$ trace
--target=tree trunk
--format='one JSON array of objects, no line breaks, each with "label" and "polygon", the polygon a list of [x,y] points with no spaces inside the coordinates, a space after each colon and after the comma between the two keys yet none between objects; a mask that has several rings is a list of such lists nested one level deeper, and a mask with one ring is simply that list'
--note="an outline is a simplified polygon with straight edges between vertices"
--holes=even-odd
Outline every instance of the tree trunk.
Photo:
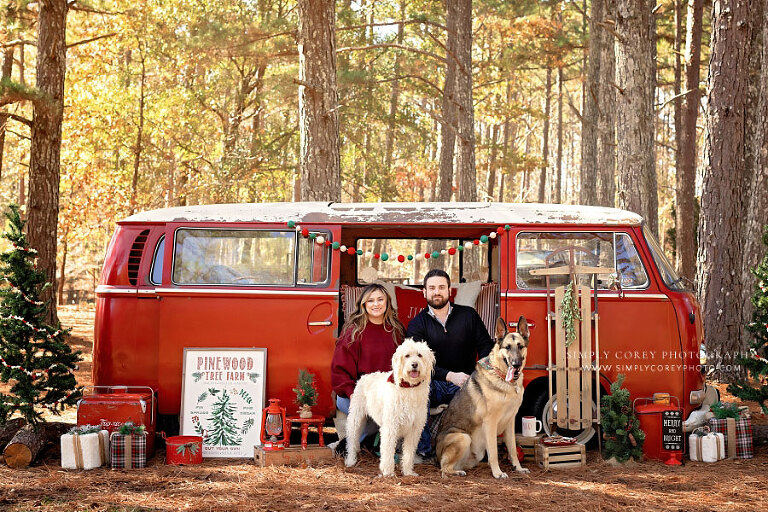
[{"label": "tree trunk", "polygon": [[[401,56],[399,52],[395,56],[393,68],[393,74],[394,78],[390,94],[389,110],[385,143],[385,160],[384,165],[385,185],[382,191],[381,201],[390,201],[396,199],[396,186],[391,175],[394,155],[394,144],[396,136],[397,124],[397,113],[400,95],[400,83],[399,79],[401,64]],[[404,37],[404,24],[398,24],[397,44],[402,44]],[[402,1],[400,18],[405,20],[405,8],[406,4]]]},{"label": "tree trunk", "polygon": [[[599,31],[601,55],[600,77],[598,88],[598,95],[600,99],[597,136],[597,204],[611,207],[615,205],[616,186],[615,182],[616,174],[616,105],[617,91],[615,86],[616,78],[616,57],[615,50],[616,42],[614,34],[604,27],[600,27]],[[616,0],[603,0],[603,23],[610,27],[616,27]]]},{"label": "tree trunk", "polygon": [[442,106],[441,141],[439,168],[439,174],[437,182],[437,201],[450,202],[452,192],[454,169],[454,153],[458,123],[457,93],[456,88],[458,30],[458,9],[457,0],[445,0],[446,22],[446,67],[443,91]]},{"label": "tree trunk", "polygon": [[583,205],[597,205],[597,184],[598,166],[597,157],[599,102],[602,54],[600,45],[602,41],[600,35],[604,30],[600,28],[598,24],[603,18],[603,0],[592,0],[590,15],[587,69],[584,91],[582,119],[581,154],[582,152],[580,178],[581,184],[579,202]]},{"label": "tree trunk", "polygon": [[[27,228],[30,246],[38,250],[38,267],[45,272],[52,285],[41,293],[41,300],[54,302],[56,295],[56,236],[59,208],[60,158],[65,73],[66,69],[66,44],[65,39],[67,8],[67,0],[47,0],[39,3],[37,64],[36,68],[37,88],[47,96],[46,100],[36,103],[34,110],[30,154],[28,223]],[[55,307],[50,307],[45,320],[53,325],[59,324]]]},{"label": "tree trunk", "polygon": [[[764,230],[768,222],[768,132],[768,61],[768,6],[768,2],[763,2],[761,16],[751,15],[751,19],[756,20],[755,30],[762,31],[760,71],[757,75],[757,87],[759,94],[755,116],[756,133],[753,141],[746,141],[754,145],[751,152],[755,160],[752,169],[747,191],[744,195],[746,204],[743,235],[744,245],[743,262],[741,266],[743,289],[742,302],[744,306],[742,314],[742,325],[752,321],[753,306],[750,299],[755,289],[756,279],[751,270],[758,265],[764,255],[765,248],[761,241]],[[745,332],[744,347],[751,341],[751,337]],[[751,48],[753,54],[757,49]]]},{"label": "tree trunk", "polygon": [[[700,241],[698,251],[698,286],[709,358],[718,370],[718,377],[726,381],[732,381],[738,374],[732,364],[732,354],[742,349],[742,319],[741,312],[742,286],[740,269],[743,261],[743,178],[745,170],[745,116],[751,29],[749,7],[747,0],[716,0],[713,8],[711,52],[708,86],[709,98],[706,117],[707,133],[704,150],[705,160],[699,226]],[[719,368],[720,364],[732,366]]]},{"label": "tree trunk", "polygon": [[549,135],[551,108],[552,71],[549,66],[546,70],[546,72],[544,120],[543,124],[542,163],[538,191],[538,203],[544,203],[546,199],[545,193],[546,191],[546,185],[549,163]]},{"label": "tree trunk", "polygon": [[60,270],[59,282],[58,287],[58,296],[57,305],[64,305],[64,290],[66,279],[65,273],[68,251],[68,238],[69,229],[67,228],[63,235],[62,260]]},{"label": "tree trunk", "polygon": [[458,62],[456,77],[456,95],[458,106],[458,129],[456,170],[458,190],[458,201],[467,202],[477,201],[477,185],[475,157],[474,110],[472,91],[472,0],[457,0],[457,36],[456,55]]},{"label": "tree trunk", "polygon": [[46,440],[44,428],[35,429],[32,425],[26,425],[18,430],[6,447],[3,452],[5,463],[10,467],[16,469],[27,467],[32,463],[39,454],[43,447]]},{"label": "tree trunk", "polygon": [[[2,69],[0,73],[0,80],[9,80],[12,74],[14,47],[10,46],[3,51],[3,56]],[[0,114],[0,178],[2,178],[5,141],[8,116],[4,114]]]},{"label": "tree trunk", "polygon": [[[676,170],[676,181],[679,176],[678,172],[681,159],[682,146],[681,142],[682,122],[682,106],[683,98],[681,94],[682,90],[682,71],[683,61],[681,57],[683,54],[683,39],[682,4],[683,0],[673,0],[674,18],[674,76],[673,91],[674,97],[673,104],[674,118],[673,116],[674,128],[674,162]],[[674,261],[677,261],[677,243],[679,235],[677,232],[677,221],[675,218],[675,232],[673,254]],[[675,191],[676,196],[675,205],[675,213],[680,197],[680,193],[676,184]],[[662,246],[666,245],[662,241]]]},{"label": "tree trunk", "polygon": [[488,175],[486,190],[486,197],[493,201],[496,179],[496,160],[498,148],[497,140],[498,140],[499,124],[494,124],[490,129],[489,127],[490,133],[489,142],[490,148],[488,162]]},{"label": "tree trunk", "polygon": [[341,201],[341,186],[335,44],[335,0],[298,0],[299,21],[298,28],[299,69],[299,103],[301,194],[302,201]]},{"label": "tree trunk", "polygon": [[556,163],[556,171],[554,189],[554,197],[553,202],[557,204],[562,204],[562,177],[563,171],[562,167],[563,153],[563,84],[564,76],[563,69],[561,66],[558,70],[558,101],[557,136]]},{"label": "tree trunk", "polygon": [[139,49],[141,73],[140,78],[139,115],[139,119],[134,148],[134,157],[133,174],[130,203],[131,207],[131,214],[135,213],[137,209],[139,173],[143,148],[143,135],[145,104],[146,66],[145,68],[146,53],[142,48],[141,42],[139,42]]},{"label": "tree trunk", "polygon": [[648,0],[617,0],[617,31],[618,35],[616,77],[620,92],[617,103],[617,125],[619,184],[619,207],[641,214],[654,234],[658,234],[658,211],[657,186],[654,159],[654,89],[655,78],[654,41],[651,18],[651,6]]},{"label": "tree trunk", "polygon": [[695,233],[696,229],[695,206],[695,191],[697,148],[697,134],[696,129],[700,100],[700,66],[704,0],[688,0],[685,57],[685,94],[682,99],[680,141],[680,158],[677,166],[676,181],[676,265],[678,273],[693,282],[696,272],[696,254]]},{"label": "tree trunk", "polygon": [[17,431],[26,425],[26,420],[23,418],[15,418],[9,420],[4,424],[0,428],[0,448],[4,449],[9,442],[15,435]]}]

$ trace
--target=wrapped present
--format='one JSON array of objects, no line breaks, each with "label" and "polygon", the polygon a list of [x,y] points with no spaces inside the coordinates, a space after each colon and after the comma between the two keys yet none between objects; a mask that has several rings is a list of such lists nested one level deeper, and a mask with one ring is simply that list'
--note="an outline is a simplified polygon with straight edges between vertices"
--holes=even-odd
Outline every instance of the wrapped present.
[{"label": "wrapped present", "polygon": [[715,433],[709,432],[709,427],[703,427],[695,430],[689,437],[689,452],[690,460],[694,461],[709,462],[715,462],[726,458],[725,441],[723,433]]},{"label": "wrapped present", "polygon": [[61,463],[63,468],[68,469],[83,469],[88,470],[100,467],[104,462],[105,440],[108,447],[108,438],[105,437],[106,431],[102,431],[97,427],[86,425],[71,429],[68,433],[62,435],[60,440],[61,446]]},{"label": "wrapped present", "polygon": [[113,432],[110,437],[110,447],[111,469],[129,469],[142,468],[146,467],[147,441],[147,436],[143,426],[137,427],[130,423],[125,423],[118,432]]},{"label": "wrapped present", "polygon": [[752,433],[751,418],[747,417],[741,417],[737,419],[732,417],[719,419],[713,418],[709,420],[710,429],[715,433],[722,433],[725,438],[727,454],[728,458],[753,458],[753,440]]}]

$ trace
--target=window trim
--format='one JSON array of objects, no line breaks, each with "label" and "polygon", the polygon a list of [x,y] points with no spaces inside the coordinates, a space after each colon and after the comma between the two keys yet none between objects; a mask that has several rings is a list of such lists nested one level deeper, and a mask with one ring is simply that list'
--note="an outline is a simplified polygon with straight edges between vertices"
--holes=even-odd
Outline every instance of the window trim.
[{"label": "window trim", "polygon": [[[326,276],[325,280],[321,282],[300,283],[298,282],[299,270],[299,261],[300,253],[298,245],[305,238],[297,236],[294,265],[294,287],[309,287],[313,288],[328,287],[330,283],[333,265],[333,253],[328,246],[324,246],[324,252],[327,256],[328,262]],[[324,229],[316,229],[306,228],[309,229],[309,233],[317,233],[323,236],[327,240],[332,241],[332,234],[330,230]],[[311,241],[313,244],[317,242]]]},{"label": "window trim", "polygon": [[[296,287],[297,262],[296,261],[298,250],[297,251],[298,234],[295,230],[283,229],[252,228],[240,227],[203,227],[179,226],[174,229],[174,244],[172,250],[172,259],[170,279],[171,284],[182,287],[233,287],[237,288],[250,287],[258,287],[287,288]],[[214,230],[227,231],[275,232],[286,233],[292,233],[294,242],[293,275],[293,284],[246,283],[242,284],[228,283],[179,283],[174,280],[177,260],[176,256],[177,238],[180,230],[185,230],[189,231],[196,230],[205,230],[210,231]]]},{"label": "window trim", "polygon": [[[622,290],[629,291],[645,291],[649,289],[651,285],[651,276],[648,264],[645,262],[636,242],[633,238],[631,232],[622,230],[592,230],[586,229],[582,230],[564,229],[534,230],[522,228],[515,233],[514,244],[511,250],[514,251],[514,264],[510,278],[510,282],[514,284],[514,289],[529,292],[539,292],[546,289],[546,287],[538,288],[522,288],[518,282],[518,263],[519,259],[518,242],[520,235],[526,233],[571,233],[575,234],[584,233],[600,233],[611,234],[613,239],[613,263],[615,269],[616,267],[616,234],[622,234],[627,235],[632,242],[643,269],[646,276],[646,283],[642,286],[622,287]],[[601,288],[597,290],[607,292],[612,290]]]},{"label": "window trim", "polygon": [[[149,283],[155,286],[161,286],[162,284],[163,270],[161,265],[160,272],[160,282],[155,282],[153,279],[155,267],[157,263],[157,257],[160,251],[160,246],[162,245],[164,251],[165,249],[164,245],[166,237],[164,233],[159,237],[154,249],[151,266],[150,265],[149,280],[148,278]],[[164,254],[163,257],[164,260]]]}]

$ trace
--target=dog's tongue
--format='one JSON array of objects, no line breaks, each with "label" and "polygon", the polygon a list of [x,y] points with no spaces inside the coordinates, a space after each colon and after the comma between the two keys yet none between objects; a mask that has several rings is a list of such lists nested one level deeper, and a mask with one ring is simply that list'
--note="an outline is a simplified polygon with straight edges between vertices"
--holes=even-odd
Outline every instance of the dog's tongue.
[{"label": "dog's tongue", "polygon": [[409,376],[412,378],[416,378],[419,376],[419,372],[415,370],[413,370],[409,372]]},{"label": "dog's tongue", "polygon": [[508,382],[511,382],[514,378],[514,371],[513,367],[509,367],[507,372],[505,380]]}]

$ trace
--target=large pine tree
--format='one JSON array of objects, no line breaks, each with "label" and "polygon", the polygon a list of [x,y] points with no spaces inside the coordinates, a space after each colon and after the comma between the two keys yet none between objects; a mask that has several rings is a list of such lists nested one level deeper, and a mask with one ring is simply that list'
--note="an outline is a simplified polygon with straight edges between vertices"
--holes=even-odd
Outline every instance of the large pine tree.
[{"label": "large pine tree", "polygon": [[[758,281],[756,285],[754,294],[751,300],[754,308],[751,322],[747,325],[746,329],[753,337],[748,356],[738,360],[750,377],[728,386],[728,391],[741,399],[758,402],[762,408],[763,412],[768,413],[768,254],[767,252],[761,263],[752,270]],[[762,239],[764,244],[768,247],[768,226],[766,226]]]},{"label": "large pine tree", "polygon": [[3,280],[0,291],[0,380],[4,383],[13,382],[7,395],[0,392],[0,425],[19,412],[31,425],[43,421],[42,409],[49,409],[57,414],[67,405],[73,405],[81,397],[73,372],[80,357],[80,352],[73,352],[64,339],[68,332],[59,325],[55,327],[44,322],[52,302],[40,300],[40,296],[50,285],[44,272],[37,267],[37,251],[29,246],[24,231],[24,225],[17,206],[12,204],[6,214],[9,224],[2,237],[10,243],[10,248],[0,255],[0,275]]}]

